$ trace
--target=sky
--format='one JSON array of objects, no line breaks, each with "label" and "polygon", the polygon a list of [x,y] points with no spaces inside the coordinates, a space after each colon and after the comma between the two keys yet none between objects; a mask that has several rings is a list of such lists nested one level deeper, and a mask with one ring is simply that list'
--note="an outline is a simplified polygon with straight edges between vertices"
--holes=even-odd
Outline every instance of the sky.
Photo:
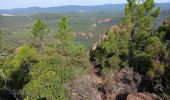
[{"label": "sky", "polygon": [[[0,0],[0,9],[5,9],[20,8],[35,7],[53,7],[57,6],[70,5],[95,5],[110,4],[119,4],[126,3],[126,0]],[[170,2],[170,0],[154,0],[158,3],[163,3]]]}]

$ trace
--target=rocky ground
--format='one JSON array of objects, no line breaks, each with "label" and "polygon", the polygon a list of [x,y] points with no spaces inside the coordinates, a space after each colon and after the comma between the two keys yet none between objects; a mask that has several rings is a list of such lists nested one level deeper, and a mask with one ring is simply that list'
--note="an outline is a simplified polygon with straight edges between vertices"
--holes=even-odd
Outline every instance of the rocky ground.
[{"label": "rocky ground", "polygon": [[[133,71],[125,69],[121,69],[121,70],[113,72],[110,72],[110,75],[107,76],[107,80],[104,79],[94,74],[90,74],[85,76],[79,77],[81,78],[75,79],[72,83],[72,99],[75,100],[163,100],[161,96],[161,95],[158,94],[145,91],[144,90],[154,89],[151,84],[153,83],[147,78],[141,76],[136,73],[133,72]],[[154,90],[158,90],[160,88],[158,88]],[[162,91],[160,90],[159,90],[160,92]]]}]

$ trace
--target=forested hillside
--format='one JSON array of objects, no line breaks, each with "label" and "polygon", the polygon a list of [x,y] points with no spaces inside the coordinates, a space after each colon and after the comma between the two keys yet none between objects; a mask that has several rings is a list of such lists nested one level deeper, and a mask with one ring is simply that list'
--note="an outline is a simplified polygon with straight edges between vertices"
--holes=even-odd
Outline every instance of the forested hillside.
[{"label": "forested hillside", "polygon": [[[43,13],[24,15],[16,15],[12,12],[0,15],[0,100],[169,100],[170,98],[170,20],[170,16],[168,8],[166,8],[168,4],[164,4],[164,6],[160,6],[160,4],[155,4],[154,0],[127,0],[128,4],[118,6],[125,11],[117,12],[115,16],[112,11],[105,8],[101,9],[107,11],[97,12],[93,11],[88,13],[76,12],[63,13],[57,14],[51,13]],[[28,11],[32,10],[34,8],[29,8]]]},{"label": "forested hillside", "polygon": [[[51,34],[55,31],[58,24],[57,24],[61,16],[67,16],[68,20],[70,24],[73,29],[73,32],[78,35],[77,37],[77,41],[84,44],[87,48],[90,48],[94,42],[99,36],[99,35],[104,33],[113,25],[119,22],[125,14],[124,15],[124,10],[125,4],[117,4],[111,5],[113,4],[107,4],[109,5],[89,6],[73,6],[75,5],[69,6],[54,7],[44,8],[39,8],[35,7],[31,8],[23,8],[4,10],[0,10],[0,28],[6,33],[5,36],[5,43],[4,45],[8,47],[17,47],[29,41],[30,31],[31,28],[34,22],[37,18],[38,16],[45,23],[46,23],[51,30]],[[157,3],[156,6],[161,8],[161,13],[159,17],[154,21],[154,27],[157,28],[161,25],[162,21],[168,17],[169,15],[170,7],[170,3]],[[107,19],[113,19],[111,20],[106,21],[108,20]]]}]

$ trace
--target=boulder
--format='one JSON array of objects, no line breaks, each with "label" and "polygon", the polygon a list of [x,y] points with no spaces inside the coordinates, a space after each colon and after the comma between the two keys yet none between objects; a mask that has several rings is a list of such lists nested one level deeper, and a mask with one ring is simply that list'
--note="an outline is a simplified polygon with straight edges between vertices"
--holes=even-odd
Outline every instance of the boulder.
[{"label": "boulder", "polygon": [[[133,74],[133,71],[124,69],[119,70],[121,71],[116,72],[116,71],[111,73],[107,75],[107,80],[105,85],[107,89],[109,92],[113,92],[119,94],[127,94],[135,92],[137,92],[137,87],[141,79],[139,75],[138,77],[137,74]],[[139,78],[136,78],[137,77]]]}]

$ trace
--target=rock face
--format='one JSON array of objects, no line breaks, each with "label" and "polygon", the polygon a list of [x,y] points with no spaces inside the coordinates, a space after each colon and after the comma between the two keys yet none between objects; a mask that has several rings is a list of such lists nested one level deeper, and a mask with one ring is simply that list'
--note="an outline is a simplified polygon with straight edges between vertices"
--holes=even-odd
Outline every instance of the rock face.
[{"label": "rock face", "polygon": [[105,34],[101,34],[99,37],[99,39],[95,42],[90,51],[94,51],[95,50],[99,47],[100,47],[100,44],[104,41],[108,40],[109,38],[108,33],[110,32],[117,33],[118,34],[123,32],[126,31],[126,26],[119,24],[118,25],[114,25],[109,29],[108,30]]},{"label": "rock face", "polygon": [[127,29],[128,28],[124,25],[120,24],[116,25],[113,25],[109,30],[114,33],[117,33],[118,34],[126,31]]},{"label": "rock face", "polygon": [[167,19],[163,21],[163,25],[166,26],[170,26],[170,19]]},{"label": "rock face", "polygon": [[132,93],[128,95],[126,99],[127,100],[164,100],[162,99],[156,95],[155,94],[143,93]]},{"label": "rock face", "polygon": [[119,70],[121,71],[116,72],[116,71],[111,73],[107,75],[107,80],[105,84],[105,85],[107,89],[110,93],[125,94],[134,93],[132,92],[137,92],[137,89],[141,79],[139,75],[138,78],[136,74],[135,76],[132,71],[127,70],[123,69]]},{"label": "rock face", "polygon": [[86,75],[88,76],[84,76],[80,78],[76,79],[73,81],[71,86],[72,88],[72,99],[75,100],[103,100],[101,95],[99,91],[98,91],[96,87],[99,82],[98,78],[96,77],[92,77],[94,76]]},{"label": "rock face", "polygon": [[[131,70],[122,69],[119,71],[108,72],[111,73],[107,75],[107,80],[103,79],[102,78],[95,75],[90,75],[82,76],[81,78],[75,79],[72,83],[71,88],[72,86],[72,100],[162,100],[160,97],[153,93],[146,93],[144,92],[138,93],[138,89],[140,86],[141,81],[142,83],[142,77],[136,73],[132,73],[134,72]],[[146,83],[147,85],[147,82]]]}]

